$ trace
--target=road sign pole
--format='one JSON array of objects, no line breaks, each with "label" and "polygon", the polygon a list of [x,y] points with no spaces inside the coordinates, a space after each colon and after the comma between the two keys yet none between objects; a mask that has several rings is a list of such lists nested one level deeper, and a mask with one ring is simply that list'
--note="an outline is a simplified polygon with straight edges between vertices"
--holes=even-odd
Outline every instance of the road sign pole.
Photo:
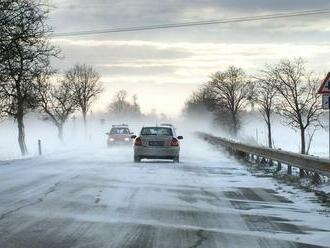
[{"label": "road sign pole", "polygon": [[322,95],[322,108],[324,109],[328,109],[329,115],[329,125],[328,123],[329,129],[329,159],[330,157],[330,72],[328,72],[328,74],[321,84],[321,85],[317,93]]},{"label": "road sign pole", "polygon": [[328,127],[329,137],[329,159],[330,157],[330,72],[329,72],[326,77],[321,84],[321,85],[317,93],[320,94],[322,94],[322,108],[325,109],[323,110],[328,109],[329,119]]}]

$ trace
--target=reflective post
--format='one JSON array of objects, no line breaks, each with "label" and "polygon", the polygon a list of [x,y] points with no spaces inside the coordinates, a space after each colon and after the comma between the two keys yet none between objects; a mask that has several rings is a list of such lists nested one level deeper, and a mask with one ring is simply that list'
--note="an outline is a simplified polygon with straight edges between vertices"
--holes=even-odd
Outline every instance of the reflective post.
[{"label": "reflective post", "polygon": [[41,144],[41,140],[39,138],[38,143],[38,153],[40,157],[42,154]]}]

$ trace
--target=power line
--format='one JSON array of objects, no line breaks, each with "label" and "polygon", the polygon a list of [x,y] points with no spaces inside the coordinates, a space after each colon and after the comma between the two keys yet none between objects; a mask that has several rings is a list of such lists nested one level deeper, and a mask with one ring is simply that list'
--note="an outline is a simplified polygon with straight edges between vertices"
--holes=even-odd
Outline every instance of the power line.
[{"label": "power line", "polygon": [[324,14],[330,13],[330,9],[316,9],[314,10],[309,10],[293,12],[280,13],[254,16],[238,17],[224,19],[220,19],[201,21],[182,22],[176,23],[160,24],[140,26],[124,27],[113,28],[96,30],[91,30],[71,32],[55,33],[49,36],[54,37],[81,36],[112,33],[128,32],[149,30],[164,29],[184,27],[197,26],[218,24],[235,23],[255,21],[265,20],[286,18],[304,16]]}]

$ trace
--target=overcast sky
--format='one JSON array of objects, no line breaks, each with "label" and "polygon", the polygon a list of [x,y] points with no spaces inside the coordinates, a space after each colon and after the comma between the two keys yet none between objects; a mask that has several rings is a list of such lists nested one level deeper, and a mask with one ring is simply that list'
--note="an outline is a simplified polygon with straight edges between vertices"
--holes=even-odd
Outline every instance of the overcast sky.
[{"label": "overcast sky", "polygon": [[[186,99],[194,89],[207,80],[209,75],[218,70],[224,70],[230,65],[240,66],[249,74],[255,73],[266,63],[274,63],[283,58],[291,58],[300,56],[306,59],[310,68],[321,73],[327,72],[330,68],[330,14],[318,15],[274,20],[169,29],[77,37],[68,37],[54,38],[53,42],[61,48],[65,59],[53,62],[58,69],[65,70],[76,62],[92,64],[101,74],[106,90],[94,108],[101,110],[109,103],[115,91],[123,88],[128,90],[130,94],[137,94],[143,111],[147,113],[154,108],[160,113],[175,115],[179,114]],[[50,15],[50,22],[56,33],[64,32],[168,23],[216,19],[316,9],[330,8],[329,0],[218,0],[54,0],[55,8]]]}]

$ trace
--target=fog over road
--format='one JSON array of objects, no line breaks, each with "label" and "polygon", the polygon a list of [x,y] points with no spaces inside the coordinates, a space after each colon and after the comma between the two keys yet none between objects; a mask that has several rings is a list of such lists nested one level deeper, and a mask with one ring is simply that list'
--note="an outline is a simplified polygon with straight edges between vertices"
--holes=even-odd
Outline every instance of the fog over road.
[{"label": "fog over road", "polygon": [[211,149],[209,145],[200,141],[192,143],[185,141],[182,149],[181,164],[174,164],[170,162],[150,161],[134,164],[131,147],[107,149],[103,147],[90,149],[85,148],[65,153],[0,165],[0,247],[139,247],[143,248],[152,247],[245,247],[327,247],[330,231],[330,218],[318,211],[322,207],[313,201],[313,195],[278,183],[270,178],[253,176],[245,167],[223,153]]}]

